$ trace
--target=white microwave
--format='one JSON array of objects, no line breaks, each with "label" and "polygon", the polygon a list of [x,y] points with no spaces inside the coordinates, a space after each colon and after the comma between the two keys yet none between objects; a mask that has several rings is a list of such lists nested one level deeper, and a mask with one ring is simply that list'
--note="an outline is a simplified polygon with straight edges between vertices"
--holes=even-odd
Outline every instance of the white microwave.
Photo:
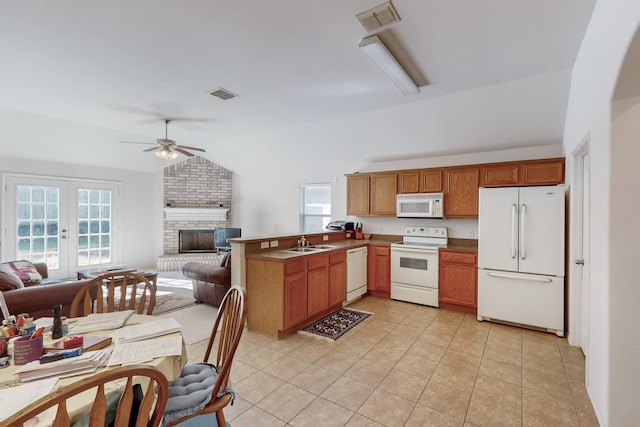
[{"label": "white microwave", "polygon": [[443,218],[443,193],[419,193],[415,194],[397,194],[397,205],[396,207],[397,217],[412,218]]}]

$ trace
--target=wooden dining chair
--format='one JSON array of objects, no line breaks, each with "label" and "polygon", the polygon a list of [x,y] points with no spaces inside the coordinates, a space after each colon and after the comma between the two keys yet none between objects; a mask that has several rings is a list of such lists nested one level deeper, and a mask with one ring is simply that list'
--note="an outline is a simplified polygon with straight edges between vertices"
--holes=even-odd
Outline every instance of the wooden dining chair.
[{"label": "wooden dining chair", "polygon": [[[218,426],[227,426],[223,410],[232,400],[235,396],[230,384],[230,375],[233,358],[243,331],[246,318],[245,291],[238,285],[233,285],[225,295],[220,305],[204,357],[203,363],[188,365],[183,367],[180,377],[171,383],[169,390],[169,398],[164,420],[164,427],[173,426],[200,415],[215,413]],[[217,350],[215,354],[215,360],[209,360],[215,343],[217,344]],[[200,397],[205,394],[204,400]]]},{"label": "wooden dining chair", "polygon": [[75,296],[70,307],[70,317],[86,316],[92,313],[102,313],[129,310],[134,310],[139,314],[151,315],[156,302],[156,288],[147,278],[134,272],[111,272],[95,277],[84,285]]},{"label": "wooden dining chair", "polygon": [[[115,389],[127,380],[118,401],[114,421],[115,426],[129,426],[131,417],[135,418],[135,427],[145,426],[156,427],[160,425],[167,401],[169,384],[166,377],[158,369],[145,365],[129,365],[103,371],[84,379],[63,387],[37,400],[3,421],[2,425],[13,426],[20,426],[52,407],[57,407],[54,421],[50,424],[54,427],[67,427],[71,425],[71,421],[66,402],[73,397],[88,390],[95,389],[95,399],[91,393],[82,399],[92,402],[88,421],[90,426],[104,426],[109,417],[108,404],[109,394],[105,392],[107,383],[118,382],[111,388]],[[144,386],[145,391],[137,409],[137,415],[131,410],[137,406],[134,396],[134,378]]]}]

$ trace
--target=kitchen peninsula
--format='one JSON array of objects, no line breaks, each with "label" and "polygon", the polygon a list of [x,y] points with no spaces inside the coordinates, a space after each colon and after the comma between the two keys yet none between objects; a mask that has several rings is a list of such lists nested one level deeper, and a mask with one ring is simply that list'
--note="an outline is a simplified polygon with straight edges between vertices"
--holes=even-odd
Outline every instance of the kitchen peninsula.
[{"label": "kitchen peninsula", "polygon": [[247,319],[249,329],[276,338],[292,333],[340,307],[345,299],[346,289],[346,250],[364,246],[389,246],[392,241],[398,240],[399,236],[386,235],[375,239],[354,240],[352,231],[331,231],[329,232],[304,235],[309,245],[300,251],[292,251],[297,245],[300,235],[285,236],[257,239],[230,239],[233,251],[243,251],[243,256],[234,258],[243,260],[244,266],[239,266],[240,274],[244,273],[242,284],[247,288]]},{"label": "kitchen peninsula", "polygon": [[[355,240],[351,231],[331,231],[306,235],[312,250],[293,251],[301,235],[255,238],[244,238],[230,239],[234,256],[232,267],[233,282],[242,284],[247,289],[247,319],[249,329],[278,339],[296,331],[340,307],[345,299],[346,269],[345,254],[347,250],[364,246],[368,247],[368,294],[389,299],[390,268],[389,251],[391,243],[401,240],[403,236],[393,235],[377,235],[369,239]],[[476,284],[475,269],[456,264],[456,254],[463,253],[475,258],[477,249],[477,240],[452,239],[449,250],[454,254],[454,262],[449,267],[453,280],[448,308],[462,307],[468,309],[475,309]],[[463,292],[459,303],[456,299],[457,292]],[[468,271],[472,271],[474,275],[463,275]]]}]

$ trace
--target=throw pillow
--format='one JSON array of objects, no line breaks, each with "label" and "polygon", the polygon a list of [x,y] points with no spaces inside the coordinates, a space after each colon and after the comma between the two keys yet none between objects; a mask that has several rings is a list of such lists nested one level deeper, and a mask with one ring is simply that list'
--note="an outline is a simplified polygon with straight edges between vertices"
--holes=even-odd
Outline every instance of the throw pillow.
[{"label": "throw pillow", "polygon": [[11,267],[5,263],[1,263],[0,266],[0,291],[5,291],[24,287],[22,280],[16,275]]},{"label": "throw pillow", "polygon": [[31,262],[24,260],[17,261],[9,262],[7,264],[11,267],[15,274],[20,278],[23,283],[29,283],[40,282],[42,279],[42,277],[36,268]]}]

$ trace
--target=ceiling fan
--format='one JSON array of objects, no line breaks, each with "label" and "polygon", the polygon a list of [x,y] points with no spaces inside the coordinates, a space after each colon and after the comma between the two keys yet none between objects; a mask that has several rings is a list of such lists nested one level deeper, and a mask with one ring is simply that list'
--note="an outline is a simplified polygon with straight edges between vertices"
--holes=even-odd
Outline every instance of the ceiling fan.
[{"label": "ceiling fan", "polygon": [[171,119],[163,119],[165,126],[165,137],[156,140],[156,143],[138,142],[121,141],[121,143],[148,144],[154,144],[157,146],[142,150],[145,152],[153,152],[159,158],[169,160],[173,160],[180,154],[190,157],[194,156],[194,154],[187,150],[202,152],[207,152],[204,149],[190,146],[178,145],[175,141],[168,138],[168,125],[171,121]]}]

